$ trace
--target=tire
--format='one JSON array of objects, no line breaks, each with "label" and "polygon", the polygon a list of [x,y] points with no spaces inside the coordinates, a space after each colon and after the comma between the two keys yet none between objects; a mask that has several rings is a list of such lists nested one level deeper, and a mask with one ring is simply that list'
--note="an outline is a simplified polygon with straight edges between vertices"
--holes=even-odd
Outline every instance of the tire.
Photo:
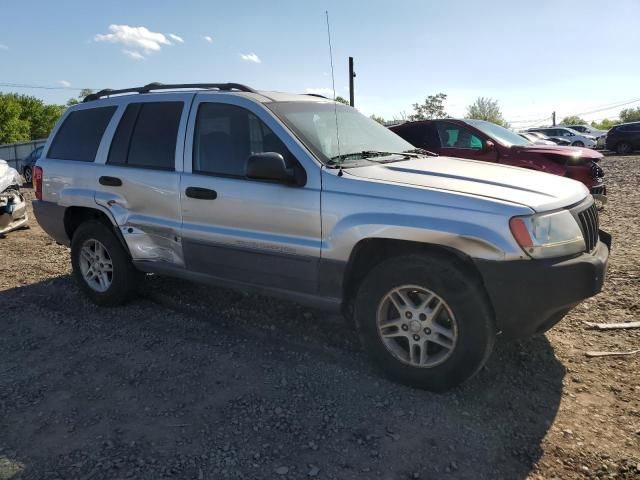
[{"label": "tire", "polygon": [[[480,370],[490,356],[495,342],[496,330],[494,320],[483,288],[469,275],[451,261],[424,255],[407,255],[386,260],[375,267],[363,281],[358,291],[355,303],[355,319],[361,342],[373,361],[392,379],[411,386],[439,392],[453,388],[471,377]],[[412,319],[400,326],[386,327],[391,323],[403,322],[407,315],[383,324],[386,315],[397,317],[400,310],[395,306],[402,303],[395,294],[389,295],[395,289],[408,286],[412,290],[403,291],[404,297],[413,303],[412,308],[427,299],[429,294],[435,294],[434,299],[441,301],[440,312],[431,319],[418,312],[431,312],[427,307],[438,310],[434,303],[427,303],[425,308],[413,309]],[[402,335],[421,341],[414,343],[414,359],[409,353],[410,338],[403,338]],[[426,354],[424,358],[415,352],[424,350]],[[447,331],[446,337],[435,331]],[[392,337],[383,339],[382,332]],[[419,342],[423,348],[415,347]],[[449,346],[444,348],[443,341]]]},{"label": "tire", "polygon": [[571,144],[571,145],[577,147],[584,147],[584,143],[581,141],[576,141]]},{"label": "tire", "polygon": [[[112,228],[98,221],[92,220],[81,224],[73,235],[71,246],[71,255],[73,274],[80,288],[93,303],[102,306],[119,306],[133,297],[142,278],[143,274],[134,268],[129,256],[116,236]],[[97,258],[105,252],[101,257],[105,260],[102,264]],[[94,269],[99,269],[101,273],[97,275]],[[87,255],[93,258],[90,262],[87,258]],[[93,276],[91,283],[87,278]],[[109,272],[108,266],[110,261],[111,267]]]},{"label": "tire", "polygon": [[32,171],[31,167],[25,167],[24,172],[23,170],[23,175],[25,179],[25,183],[28,184],[32,184]]},{"label": "tire", "polygon": [[623,155],[631,153],[632,149],[631,145],[629,143],[625,142],[619,142],[616,146],[616,153],[620,155]]}]

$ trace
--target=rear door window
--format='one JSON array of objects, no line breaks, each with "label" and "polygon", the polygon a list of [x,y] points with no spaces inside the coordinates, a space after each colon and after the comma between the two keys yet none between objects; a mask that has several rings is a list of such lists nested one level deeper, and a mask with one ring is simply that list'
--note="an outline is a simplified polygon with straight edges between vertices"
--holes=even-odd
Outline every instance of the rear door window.
[{"label": "rear door window", "polygon": [[108,124],[116,110],[116,106],[109,106],[75,111],[70,113],[64,121],[53,140],[47,156],[52,159],[71,160],[89,162],[95,161],[96,154],[105,130]]},{"label": "rear door window", "polygon": [[412,125],[398,130],[398,134],[413,145],[417,147],[429,149],[429,148],[436,149],[440,147],[440,141],[436,127],[432,124],[423,124],[419,125]]},{"label": "rear door window", "polygon": [[145,102],[143,103],[132,103],[128,105],[120,121],[112,142],[107,163],[112,164],[163,170],[175,170],[175,155],[178,130],[183,108],[183,102]]}]

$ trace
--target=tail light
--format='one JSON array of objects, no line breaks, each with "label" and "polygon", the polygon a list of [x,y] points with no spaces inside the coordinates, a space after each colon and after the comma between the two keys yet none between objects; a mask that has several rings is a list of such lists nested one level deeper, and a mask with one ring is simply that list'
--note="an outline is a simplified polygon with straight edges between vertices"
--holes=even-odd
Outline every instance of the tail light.
[{"label": "tail light", "polygon": [[43,173],[43,168],[35,165],[33,172],[32,180],[35,196],[38,200],[42,200]]}]

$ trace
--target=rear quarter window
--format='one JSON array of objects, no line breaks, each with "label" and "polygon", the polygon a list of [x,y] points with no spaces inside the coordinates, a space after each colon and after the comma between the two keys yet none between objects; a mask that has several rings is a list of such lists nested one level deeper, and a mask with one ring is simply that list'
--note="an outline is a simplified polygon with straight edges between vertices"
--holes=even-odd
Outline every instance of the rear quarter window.
[{"label": "rear quarter window", "polygon": [[55,159],[91,162],[95,161],[96,154],[102,137],[116,109],[115,105],[75,111],[70,113],[66,118],[54,138],[47,154],[48,158]]}]

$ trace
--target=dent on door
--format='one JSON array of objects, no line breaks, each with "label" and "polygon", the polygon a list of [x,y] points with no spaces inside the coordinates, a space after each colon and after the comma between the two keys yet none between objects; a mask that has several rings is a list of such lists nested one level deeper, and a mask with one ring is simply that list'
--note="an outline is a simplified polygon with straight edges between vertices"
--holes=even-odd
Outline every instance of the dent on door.
[{"label": "dent on door", "polygon": [[131,214],[127,200],[123,196],[113,192],[96,192],[96,203],[108,209],[116,223],[134,261],[166,262],[178,266],[184,266],[184,262],[180,225],[168,220],[159,222],[155,217],[152,222],[145,222],[145,217]]}]

